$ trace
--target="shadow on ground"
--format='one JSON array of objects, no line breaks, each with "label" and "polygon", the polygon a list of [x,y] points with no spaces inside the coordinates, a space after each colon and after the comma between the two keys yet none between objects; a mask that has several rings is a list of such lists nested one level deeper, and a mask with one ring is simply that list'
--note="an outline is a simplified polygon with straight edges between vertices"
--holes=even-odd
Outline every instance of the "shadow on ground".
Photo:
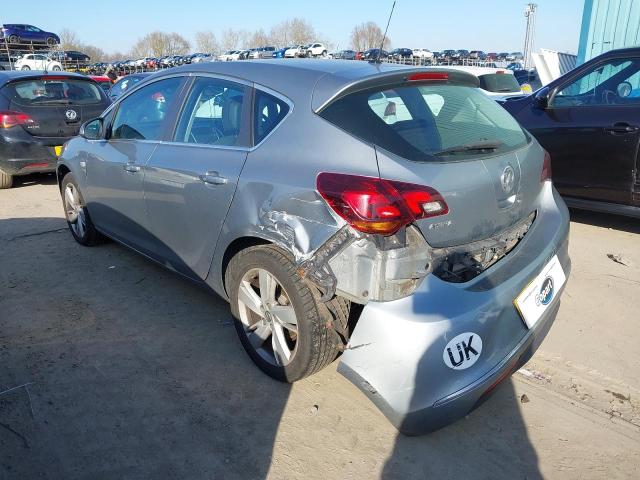
[{"label": "shadow on ground", "polygon": [[227,304],[212,293],[179,278],[114,243],[87,249],[76,244],[66,230],[51,230],[52,225],[65,225],[59,218],[0,219],[0,231],[52,231],[2,241],[0,287],[0,392],[28,383],[0,396],[0,478],[265,478],[270,465],[275,434],[291,387],[271,380],[252,365],[237,339]]},{"label": "shadow on ground", "polygon": [[18,188],[31,186],[35,184],[50,185],[55,185],[57,181],[55,173],[35,173],[27,175],[19,176],[14,177],[13,185],[12,188]]},{"label": "shadow on ground", "polygon": [[[3,235],[0,276],[0,366],[0,431],[0,478],[189,478],[258,479],[267,477],[272,461],[274,443],[291,387],[271,380],[253,366],[237,340],[227,303],[205,290],[168,272],[113,242],[87,249],[74,243],[61,218],[0,219],[0,231]],[[466,419],[423,438],[398,436],[383,473],[383,478],[539,478],[536,453],[529,442],[512,385],[509,380],[497,390],[493,397]],[[334,461],[331,451],[317,451],[323,465]],[[301,439],[314,434],[304,422],[297,426]],[[356,438],[370,435],[354,426]],[[355,447],[350,454],[354,461],[361,456]],[[27,235],[12,236],[10,232],[31,232]]]},{"label": "shadow on ground", "polygon": [[640,233],[640,221],[636,218],[628,217],[617,215],[574,209],[570,209],[571,221],[594,226],[624,231],[631,233]]},{"label": "shadow on ground", "polygon": [[443,478],[489,479],[513,479],[517,478],[533,480],[542,478],[538,465],[538,456],[528,437],[527,428],[523,421],[520,409],[521,401],[514,389],[513,380],[509,379],[499,386],[489,399],[481,406],[466,417],[451,425],[428,435],[413,437],[398,435],[393,452],[385,463],[382,479],[420,479]]}]

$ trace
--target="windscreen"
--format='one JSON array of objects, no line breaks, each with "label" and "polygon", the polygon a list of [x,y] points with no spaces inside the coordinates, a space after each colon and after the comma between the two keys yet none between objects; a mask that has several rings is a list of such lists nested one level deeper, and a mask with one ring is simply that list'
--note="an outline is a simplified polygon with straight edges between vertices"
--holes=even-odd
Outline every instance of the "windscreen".
[{"label": "windscreen", "polygon": [[481,88],[490,92],[498,92],[502,93],[513,92],[521,92],[521,88],[517,80],[513,74],[509,73],[479,75],[480,85]]},{"label": "windscreen", "polygon": [[6,96],[14,103],[22,105],[31,106],[42,104],[83,105],[97,104],[102,102],[102,98],[98,86],[92,82],[78,79],[68,78],[54,78],[50,79],[28,79],[9,83],[2,88],[2,93]]},{"label": "windscreen", "polygon": [[529,139],[512,116],[497,103],[476,88],[450,85],[401,85],[401,86],[370,89],[350,94],[334,102],[319,113],[323,118],[361,139],[409,160],[427,162],[456,161],[466,157],[507,152],[524,146]]}]

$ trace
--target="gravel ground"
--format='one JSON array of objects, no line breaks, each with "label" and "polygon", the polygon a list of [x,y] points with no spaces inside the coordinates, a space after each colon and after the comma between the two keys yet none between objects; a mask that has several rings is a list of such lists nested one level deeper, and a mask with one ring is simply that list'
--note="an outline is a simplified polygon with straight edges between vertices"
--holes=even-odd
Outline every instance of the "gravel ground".
[{"label": "gravel ground", "polygon": [[[558,318],[544,344],[527,366],[501,385],[489,401],[466,418],[429,436],[401,437],[371,403],[331,367],[291,387],[268,379],[252,365],[236,338],[227,304],[210,292],[177,277],[114,243],[86,249],[76,244],[67,230],[54,177],[42,175],[22,179],[16,189],[0,191],[0,478],[187,478],[292,479],[435,478],[640,478],[640,354],[637,304],[640,290],[640,221],[572,211],[571,251],[573,269]],[[620,256],[625,266],[610,259],[608,254]]]}]

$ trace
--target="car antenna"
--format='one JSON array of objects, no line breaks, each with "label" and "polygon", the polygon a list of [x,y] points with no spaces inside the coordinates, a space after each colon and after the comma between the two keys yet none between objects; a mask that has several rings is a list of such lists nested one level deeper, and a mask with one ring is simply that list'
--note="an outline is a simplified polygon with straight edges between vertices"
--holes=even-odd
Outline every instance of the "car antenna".
[{"label": "car antenna", "polygon": [[385,30],[383,36],[377,57],[370,63],[381,63],[380,59],[382,51],[386,37],[389,26],[394,10],[396,2],[396,0],[394,0],[392,6],[391,10]]}]

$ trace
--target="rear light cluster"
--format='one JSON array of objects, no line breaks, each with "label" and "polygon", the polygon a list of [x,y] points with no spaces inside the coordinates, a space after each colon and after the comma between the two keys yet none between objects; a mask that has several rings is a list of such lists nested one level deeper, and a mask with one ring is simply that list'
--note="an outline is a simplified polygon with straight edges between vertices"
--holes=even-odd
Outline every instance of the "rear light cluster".
[{"label": "rear light cluster", "polygon": [[448,73],[444,72],[421,72],[412,74],[407,77],[407,81],[423,81],[427,80],[434,81],[445,81],[449,79]]},{"label": "rear light cluster", "polygon": [[365,233],[387,235],[392,235],[401,228],[417,220],[447,214],[449,210],[445,200],[437,191],[430,187],[378,178],[323,172],[317,176],[317,190],[336,213],[349,223],[354,228]]},{"label": "rear light cluster", "polygon": [[18,125],[30,125],[35,124],[34,120],[28,115],[20,112],[10,111],[0,111],[0,128],[8,129]]},{"label": "rear light cluster", "polygon": [[549,153],[544,149],[544,157],[543,164],[540,181],[543,182],[547,180],[552,180],[552,175],[551,158]]}]

